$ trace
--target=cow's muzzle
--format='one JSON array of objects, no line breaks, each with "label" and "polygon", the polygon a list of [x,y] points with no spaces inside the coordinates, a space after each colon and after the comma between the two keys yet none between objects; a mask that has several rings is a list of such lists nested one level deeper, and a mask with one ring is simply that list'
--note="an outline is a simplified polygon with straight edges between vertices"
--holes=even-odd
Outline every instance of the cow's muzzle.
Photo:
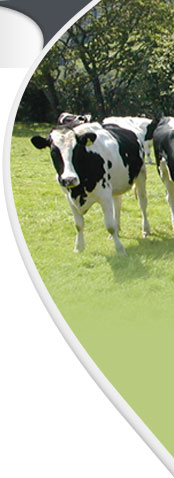
[{"label": "cow's muzzle", "polygon": [[64,179],[63,178],[59,178],[59,181],[60,185],[66,188],[70,189],[75,187],[79,185],[79,181],[77,177],[68,177]]}]

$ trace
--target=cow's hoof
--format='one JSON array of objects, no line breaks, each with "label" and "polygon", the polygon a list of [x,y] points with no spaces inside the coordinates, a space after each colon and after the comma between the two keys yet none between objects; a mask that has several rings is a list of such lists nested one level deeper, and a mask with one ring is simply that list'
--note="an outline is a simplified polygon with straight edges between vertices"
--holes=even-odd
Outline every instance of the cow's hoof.
[{"label": "cow's hoof", "polygon": [[144,239],[148,237],[150,235],[151,235],[150,229],[149,231],[143,231],[142,236]]},{"label": "cow's hoof", "polygon": [[117,247],[117,252],[118,256],[125,256],[126,258],[127,254],[126,250],[123,245],[121,245],[121,247],[120,245],[118,249]]},{"label": "cow's hoof", "polygon": [[84,250],[84,246],[80,247],[75,246],[74,251],[74,253],[82,253]]},{"label": "cow's hoof", "polygon": [[145,226],[144,224],[144,228],[142,230],[142,237],[145,238],[149,235],[151,235],[150,223],[149,225],[148,221]]},{"label": "cow's hoof", "polygon": [[117,253],[120,258],[121,257],[128,257],[128,255],[125,249],[123,250],[118,252],[117,250]]}]

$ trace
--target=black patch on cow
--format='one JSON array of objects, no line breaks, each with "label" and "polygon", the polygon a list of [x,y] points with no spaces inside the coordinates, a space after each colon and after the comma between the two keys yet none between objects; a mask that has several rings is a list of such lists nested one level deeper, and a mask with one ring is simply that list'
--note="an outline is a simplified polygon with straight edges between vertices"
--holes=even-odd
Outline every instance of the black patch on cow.
[{"label": "black patch on cow", "polygon": [[112,124],[104,124],[103,127],[105,129],[115,138],[118,143],[119,147],[119,152],[122,158],[124,166],[127,167],[128,165],[129,177],[129,184],[131,185],[136,177],[137,177],[140,171],[143,164],[143,161],[140,155],[140,151],[141,151],[139,142],[135,133],[131,131]]},{"label": "black patch on cow", "polygon": [[[76,187],[71,189],[71,196],[74,200],[80,195],[79,201],[81,206],[84,205],[87,197],[87,193],[93,191],[99,181],[103,180],[105,172],[104,165],[104,161],[102,157],[98,154],[91,151],[86,151],[85,147],[79,144],[77,144],[74,149],[73,153],[73,157],[72,161],[74,168],[78,175],[80,180],[80,185]],[[105,185],[101,184],[105,187]]]},{"label": "black patch on cow", "polygon": [[108,174],[108,180],[112,179],[111,178],[110,174]]},{"label": "black patch on cow", "polygon": [[58,147],[53,143],[51,145],[51,155],[53,163],[54,166],[59,176],[59,177],[63,174],[64,168],[64,163],[60,152]]},{"label": "black patch on cow", "polygon": [[72,189],[71,190],[71,196],[74,200],[75,199],[79,196],[79,200],[80,206],[83,206],[85,204],[87,196],[87,194],[83,185],[80,182],[80,185]]},{"label": "black patch on cow", "polygon": [[108,164],[108,168],[109,170],[112,166],[112,163],[109,159],[107,163]]},{"label": "black patch on cow", "polygon": [[106,186],[106,180],[103,176],[102,185],[102,187],[105,188]]}]

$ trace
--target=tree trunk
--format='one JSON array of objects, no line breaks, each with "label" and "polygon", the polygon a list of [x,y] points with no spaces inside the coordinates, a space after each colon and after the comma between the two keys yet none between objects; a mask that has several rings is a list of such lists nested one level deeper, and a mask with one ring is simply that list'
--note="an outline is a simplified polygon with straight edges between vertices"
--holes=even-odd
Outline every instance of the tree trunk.
[{"label": "tree trunk", "polygon": [[96,99],[98,112],[100,119],[103,119],[106,115],[105,107],[104,102],[103,96],[102,92],[99,78],[96,72],[94,70],[94,74],[92,76],[92,80],[94,88]]},{"label": "tree trunk", "polygon": [[90,67],[89,66],[85,58],[85,56],[82,56],[81,59],[86,70],[93,84],[96,100],[98,113],[101,120],[102,119],[104,118],[106,114],[104,100],[102,92],[101,87],[99,76],[97,72],[96,66],[94,60],[92,62],[92,68]]},{"label": "tree trunk", "polygon": [[47,84],[48,86],[43,91],[50,105],[50,117],[49,119],[54,122],[57,120],[58,112],[58,106],[59,104],[55,88],[54,84],[54,80],[50,74],[48,72],[46,76],[47,80]]}]

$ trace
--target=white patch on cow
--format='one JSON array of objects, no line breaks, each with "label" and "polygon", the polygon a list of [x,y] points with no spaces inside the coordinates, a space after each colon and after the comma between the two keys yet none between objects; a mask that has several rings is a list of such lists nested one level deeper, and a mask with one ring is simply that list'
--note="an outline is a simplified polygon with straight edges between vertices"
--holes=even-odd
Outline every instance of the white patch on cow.
[{"label": "white patch on cow", "polygon": [[172,128],[170,129],[174,129],[174,118],[172,117],[170,117],[169,120],[168,125]]},{"label": "white patch on cow", "polygon": [[69,178],[76,179],[77,186],[80,182],[80,181],[73,167],[72,160],[73,150],[77,143],[74,133],[70,130],[65,133],[65,132],[64,128],[63,130],[56,129],[52,131],[50,135],[53,142],[55,146],[59,149],[64,165],[64,170],[61,176],[62,181],[63,180]]},{"label": "white patch on cow", "polygon": [[71,130],[69,130],[65,135],[65,130],[63,129],[54,129],[50,134],[51,138],[54,143],[59,149],[64,150],[71,147],[73,150],[74,146],[75,148],[76,142],[75,136]]}]

